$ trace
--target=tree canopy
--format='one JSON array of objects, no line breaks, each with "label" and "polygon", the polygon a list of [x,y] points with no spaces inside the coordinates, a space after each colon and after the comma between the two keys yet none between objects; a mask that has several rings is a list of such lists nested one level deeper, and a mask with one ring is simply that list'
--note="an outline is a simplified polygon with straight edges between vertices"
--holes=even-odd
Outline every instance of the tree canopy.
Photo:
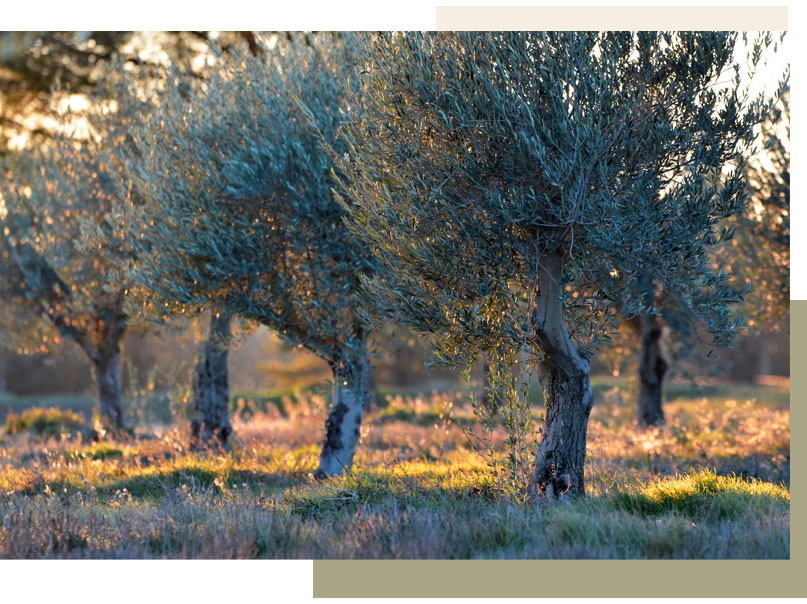
[{"label": "tree canopy", "polygon": [[75,341],[94,364],[98,379],[110,380],[106,401],[102,391],[102,414],[109,416],[117,426],[122,421],[119,403],[119,345],[129,322],[123,304],[132,287],[123,270],[131,260],[133,253],[124,233],[114,227],[113,213],[118,206],[121,165],[115,149],[125,143],[126,116],[132,108],[120,104],[115,108],[102,102],[93,106],[76,121],[69,113],[59,116],[63,128],[50,140],[29,151],[19,151],[4,158],[0,195],[3,200],[0,245],[0,295],[10,309],[4,316],[8,334],[16,338],[23,349],[45,352],[63,338]]},{"label": "tree canopy", "polygon": [[[363,111],[348,130],[351,181],[344,191],[354,217],[354,228],[394,270],[395,281],[371,280],[368,288],[391,312],[424,330],[443,332],[446,353],[458,354],[476,339],[484,344],[503,335],[520,342],[526,329],[523,311],[544,254],[560,250],[566,253],[564,305],[580,341],[599,332],[613,304],[630,316],[653,303],[645,300],[640,276],[649,270],[693,316],[705,321],[718,341],[726,341],[736,324],[726,305],[737,298],[724,273],[713,271],[708,251],[721,240],[718,224],[743,206],[742,152],[751,143],[761,98],[745,108],[739,73],[734,74],[734,86],[716,89],[715,82],[730,71],[735,38],[733,34],[696,35],[652,32],[554,33],[497,32],[483,35],[473,33],[378,35],[369,50],[373,67],[364,77]],[[719,172],[732,163],[737,167],[726,173]]]},{"label": "tree canopy", "polygon": [[736,233],[732,245],[721,249],[719,261],[732,266],[739,276],[752,285],[753,289],[746,297],[745,312],[750,318],[749,327],[754,332],[771,332],[789,329],[790,289],[790,97],[789,86],[761,125],[764,150],[751,159],[746,168],[749,190],[749,202],[745,212],[733,216],[729,222]]},{"label": "tree canopy", "polygon": [[[355,40],[354,35],[312,34],[285,39],[259,39],[269,50],[257,57],[243,50],[219,55],[202,80],[190,81],[171,71],[151,113],[144,116],[142,128],[134,133],[135,154],[123,154],[134,185],[128,214],[135,246],[142,252],[133,273],[149,292],[162,298],[169,313],[210,305],[269,326],[290,343],[307,348],[330,363],[336,387],[347,386],[359,398],[366,396],[359,373],[367,373],[365,326],[354,310],[360,272],[370,265],[368,256],[349,234],[343,222],[343,209],[333,200],[333,164],[320,139],[334,140],[345,111]],[[329,431],[345,435],[344,411],[329,420]],[[338,464],[349,467],[358,433],[350,427],[352,443]],[[361,404],[348,415],[361,418]]]},{"label": "tree canopy", "polygon": [[[343,133],[347,145],[340,191],[354,233],[367,242],[386,271],[364,279],[368,296],[380,312],[422,332],[434,333],[444,358],[466,360],[487,349],[530,347],[540,365],[548,415],[533,477],[543,493],[581,495],[586,420],[591,407],[588,358],[600,338],[616,325],[618,311],[630,317],[654,308],[645,284],[648,273],[687,314],[711,333],[716,344],[729,344],[740,321],[730,310],[741,294],[725,270],[712,268],[711,251],[731,234],[720,229],[723,220],[741,210],[745,200],[744,158],[765,105],[763,98],[749,99],[739,70],[732,63],[737,34],[718,32],[459,32],[378,34],[366,44],[362,88],[353,104],[356,108]],[[756,43],[748,63],[753,68],[773,38],[763,35]]]}]

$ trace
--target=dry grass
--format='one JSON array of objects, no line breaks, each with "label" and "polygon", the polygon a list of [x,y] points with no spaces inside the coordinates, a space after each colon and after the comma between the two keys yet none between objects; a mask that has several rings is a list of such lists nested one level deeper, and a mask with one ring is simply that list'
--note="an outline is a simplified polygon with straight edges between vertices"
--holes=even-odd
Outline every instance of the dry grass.
[{"label": "dry grass", "polygon": [[587,501],[534,506],[514,505],[499,493],[482,460],[470,447],[460,425],[473,428],[473,414],[460,395],[393,396],[366,421],[353,475],[319,484],[308,477],[317,464],[325,399],[316,395],[286,399],[262,412],[234,420],[237,438],[233,454],[196,454],[186,451],[186,435],[175,427],[124,442],[85,443],[72,432],[47,439],[30,431],[5,436],[0,444],[0,558],[251,558],[789,558],[789,411],[785,406],[760,402],[679,400],[668,405],[668,426],[640,432],[632,421],[632,408],[615,389],[599,399],[591,418]]}]

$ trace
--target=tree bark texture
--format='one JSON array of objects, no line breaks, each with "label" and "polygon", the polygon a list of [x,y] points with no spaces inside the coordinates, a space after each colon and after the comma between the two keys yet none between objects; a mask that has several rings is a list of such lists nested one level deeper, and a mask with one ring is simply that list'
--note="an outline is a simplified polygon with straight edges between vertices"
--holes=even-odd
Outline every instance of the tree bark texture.
[{"label": "tree bark texture", "polygon": [[543,359],[538,362],[538,378],[544,393],[546,410],[542,437],[535,460],[530,487],[535,494],[546,499],[577,498],[585,495],[584,471],[586,452],[587,424],[593,404],[593,398],[590,383],[590,362],[577,348],[564,325],[561,295],[562,257],[558,254],[545,256],[541,262],[541,270],[532,318],[532,325],[535,342],[543,353]]},{"label": "tree bark texture", "polygon": [[102,424],[118,429],[123,428],[123,417],[121,403],[121,365],[120,352],[116,349],[110,354],[96,357],[93,361],[94,373],[98,390],[99,402],[99,412]]},{"label": "tree bark texture", "polygon": [[638,397],[638,421],[640,426],[653,426],[663,424],[665,420],[662,403],[663,391],[663,381],[668,368],[668,364],[662,355],[660,343],[662,331],[656,316],[642,314],[639,318],[639,325],[641,342],[638,365],[639,392]]},{"label": "tree bark texture", "polygon": [[367,369],[363,374],[363,410],[364,414],[368,414],[377,402],[376,383],[374,374],[368,359],[368,365]]},{"label": "tree bark texture", "polygon": [[8,364],[7,360],[9,356],[7,350],[3,344],[2,331],[0,331],[0,393],[6,392],[7,388],[7,368]]},{"label": "tree bark texture", "polygon": [[227,363],[228,359],[230,332],[230,316],[223,313],[215,313],[211,316],[208,338],[200,354],[196,367],[192,386],[195,415],[191,423],[191,450],[197,450],[210,446],[219,446],[229,451],[229,440],[232,430],[229,415],[229,388]]},{"label": "tree bark texture", "polygon": [[360,428],[364,409],[372,402],[373,393],[371,388],[370,366],[366,352],[364,347],[350,363],[333,362],[333,392],[331,406],[326,422],[325,440],[321,451],[320,462],[314,477],[319,479],[339,475],[350,470],[360,434]]}]

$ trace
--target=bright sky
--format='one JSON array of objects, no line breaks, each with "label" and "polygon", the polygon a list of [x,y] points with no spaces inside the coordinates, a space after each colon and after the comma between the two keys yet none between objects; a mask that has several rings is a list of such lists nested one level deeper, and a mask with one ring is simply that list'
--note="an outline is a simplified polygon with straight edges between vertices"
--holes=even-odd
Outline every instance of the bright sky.
[{"label": "bright sky", "polygon": [[[790,56],[790,46],[789,41],[791,34],[786,35],[780,44],[779,39],[779,32],[773,34],[775,43],[779,46],[775,52],[768,52],[764,57],[765,64],[759,72],[752,83],[751,94],[756,95],[762,90],[768,93],[775,92],[783,75],[789,64]],[[745,62],[747,49],[739,38],[734,60]],[[753,41],[753,32],[749,32],[748,40],[749,44]]]}]

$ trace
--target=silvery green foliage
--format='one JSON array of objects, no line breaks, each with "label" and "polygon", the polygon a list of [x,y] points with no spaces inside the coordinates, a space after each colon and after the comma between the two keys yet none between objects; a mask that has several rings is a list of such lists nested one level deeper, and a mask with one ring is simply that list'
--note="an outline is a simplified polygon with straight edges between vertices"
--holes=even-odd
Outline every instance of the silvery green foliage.
[{"label": "silvery green foliage", "polygon": [[[534,376],[529,365],[519,362],[520,353],[497,351],[488,355],[486,382],[486,388],[480,393],[475,392],[469,367],[462,374],[477,421],[462,428],[474,450],[484,459],[499,495],[523,502],[526,495],[537,448],[537,426],[545,419],[541,414],[538,424],[532,414],[533,410],[529,395]],[[498,445],[496,435],[500,432],[504,435],[503,441]]]},{"label": "silvery green foliage", "polygon": [[143,252],[132,274],[165,303],[168,310],[211,305],[270,326],[291,343],[303,345],[334,365],[358,352],[363,329],[353,310],[353,296],[367,261],[343,224],[343,209],[332,199],[333,163],[321,144],[321,137],[333,142],[338,152],[342,147],[335,134],[343,118],[355,36],[335,34],[311,34],[282,38],[273,46],[261,37],[264,52],[255,57],[240,49],[218,54],[201,81],[189,81],[175,71],[169,73],[151,112],[143,116],[142,126],[131,133],[135,152],[126,154],[127,170],[134,183],[127,213],[136,248]]},{"label": "silvery green foliage", "polygon": [[[640,282],[647,271],[692,321],[711,331],[716,344],[728,344],[739,321],[729,310],[740,294],[725,271],[713,269],[710,252],[721,243],[720,222],[741,210],[745,200],[743,153],[751,143],[765,102],[747,98],[739,69],[731,68],[737,34],[718,32],[462,32],[378,34],[365,44],[363,85],[344,135],[348,153],[341,164],[346,175],[339,190],[355,231],[389,270],[365,280],[368,295],[382,315],[391,316],[418,330],[438,335],[439,352],[445,357],[467,359],[480,350],[522,346],[531,332],[528,310],[545,254],[563,253],[564,312],[573,338],[586,354],[618,321],[616,309],[630,317],[651,308]],[[748,65],[755,66],[772,38],[765,36],[757,41]]]},{"label": "silvery green foliage", "polygon": [[[770,109],[761,123],[762,149],[752,149],[744,169],[748,184],[748,199],[742,211],[732,215],[724,221],[721,245],[713,249],[712,262],[730,271],[735,280],[743,286],[743,300],[741,311],[750,332],[787,330],[789,319],[789,68],[785,73],[777,89],[770,92]],[[696,328],[700,327],[673,297],[667,296],[663,288],[655,287],[648,293],[648,299],[654,299],[654,309],[668,329],[667,347],[674,360],[689,357],[700,338]]]},{"label": "silvery green foliage", "polygon": [[10,323],[9,330],[23,350],[46,352],[63,338],[73,339],[95,363],[114,353],[129,321],[122,307],[131,285],[121,277],[121,268],[131,260],[131,250],[113,225],[112,212],[117,203],[119,163],[114,149],[123,143],[122,117],[111,111],[108,103],[98,102],[83,114],[87,131],[82,137],[75,134],[72,115],[55,115],[60,128],[50,140],[32,149],[10,154],[3,160],[0,190],[5,206],[0,216],[0,295],[14,312],[3,313]]},{"label": "silvery green foliage", "polygon": [[790,302],[790,106],[789,77],[782,82],[785,88],[776,105],[762,124],[762,134],[765,150],[747,164],[750,195],[746,211],[731,218],[728,225],[737,232],[731,244],[721,250],[720,258],[724,263],[733,265],[737,274],[751,284],[754,288],[746,298],[746,312],[751,318],[749,325],[752,332],[789,330]]}]

